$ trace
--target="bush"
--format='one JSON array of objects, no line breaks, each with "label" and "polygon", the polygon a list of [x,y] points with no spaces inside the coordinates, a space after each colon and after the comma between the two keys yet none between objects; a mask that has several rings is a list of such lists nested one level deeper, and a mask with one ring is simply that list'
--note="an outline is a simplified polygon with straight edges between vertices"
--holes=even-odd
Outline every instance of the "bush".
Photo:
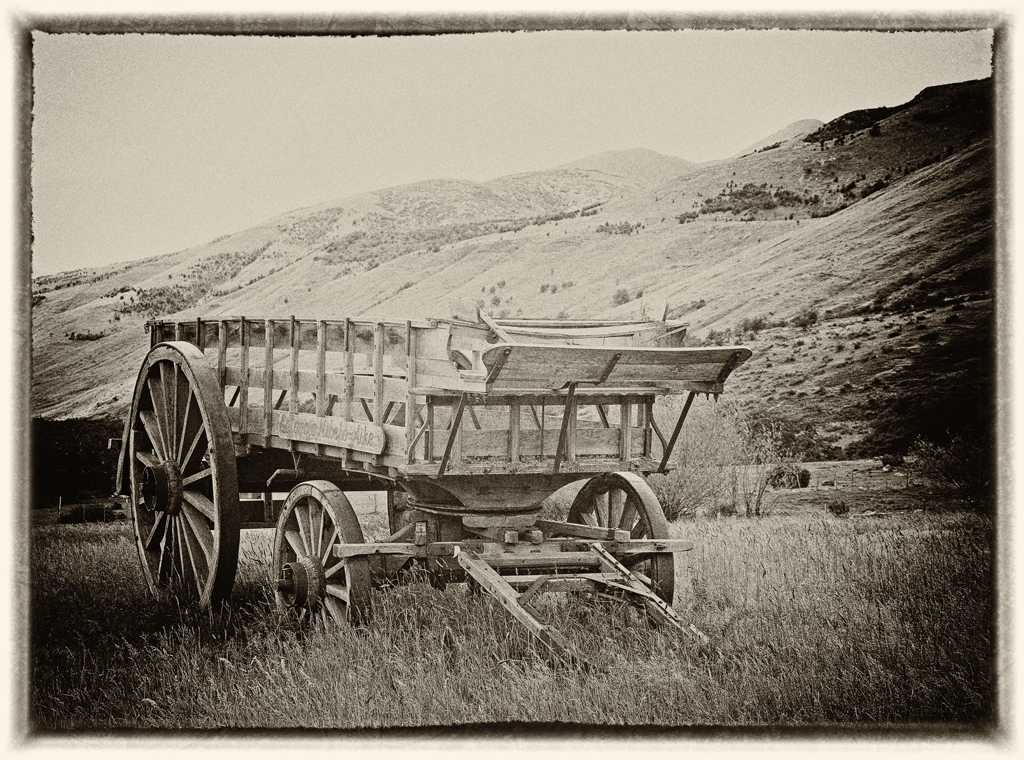
[{"label": "bush", "polygon": [[623,305],[633,300],[628,291],[624,288],[620,288],[615,293],[612,300],[615,306]]},{"label": "bush", "polygon": [[806,309],[790,321],[791,325],[806,330],[818,323],[819,316],[817,310],[813,309]]},{"label": "bush", "polygon": [[774,489],[788,489],[807,488],[810,482],[811,474],[809,470],[799,467],[794,464],[786,464],[776,467],[770,474],[768,480],[768,485]]},{"label": "bush", "polygon": [[940,443],[919,437],[911,447],[910,452],[916,459],[912,470],[935,484],[952,490],[975,511],[989,512],[993,504],[993,444],[974,431],[968,431],[962,434],[952,435],[946,443]]}]

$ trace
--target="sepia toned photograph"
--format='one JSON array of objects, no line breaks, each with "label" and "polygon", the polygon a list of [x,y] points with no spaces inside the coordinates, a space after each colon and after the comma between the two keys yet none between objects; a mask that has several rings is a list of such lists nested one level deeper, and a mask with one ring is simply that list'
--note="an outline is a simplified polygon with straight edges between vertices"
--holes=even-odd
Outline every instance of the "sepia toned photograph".
[{"label": "sepia toned photograph", "polygon": [[22,567],[23,742],[49,743],[84,737],[244,736],[265,729],[303,737],[504,736],[529,737],[912,737],[989,744],[1005,736],[1006,493],[997,461],[1007,434],[1006,222],[1006,19],[992,17],[720,18],[647,13],[476,15],[32,19],[18,30],[22,155],[26,513],[13,517]]}]

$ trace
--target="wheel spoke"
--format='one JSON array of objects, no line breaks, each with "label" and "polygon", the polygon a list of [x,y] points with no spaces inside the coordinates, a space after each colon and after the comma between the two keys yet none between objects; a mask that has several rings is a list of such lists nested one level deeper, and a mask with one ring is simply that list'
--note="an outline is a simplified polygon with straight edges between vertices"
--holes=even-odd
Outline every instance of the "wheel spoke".
[{"label": "wheel spoke", "polygon": [[319,505],[319,525],[316,532],[317,542],[315,556],[321,556],[323,551],[323,546],[326,516],[327,510],[323,505]]},{"label": "wheel spoke", "polygon": [[143,410],[139,412],[138,417],[143,426],[157,456],[162,460],[167,460],[166,452],[167,452],[162,436],[157,418],[155,414],[148,410]]},{"label": "wheel spoke", "polygon": [[207,524],[203,514],[186,501],[182,506],[182,511],[185,515],[192,534],[197,540],[199,546],[203,553],[208,568],[214,552],[214,543],[212,531]]},{"label": "wheel spoke", "polygon": [[[164,454],[169,455],[170,449],[167,428],[168,421],[166,403],[166,396],[161,379],[153,375],[146,379],[154,409],[154,414]],[[170,456],[163,456],[164,460]]]},{"label": "wheel spoke", "polygon": [[188,486],[200,480],[212,476],[212,468],[207,468],[203,470],[185,478],[182,481],[182,486]]},{"label": "wheel spoke", "polygon": [[200,511],[204,515],[216,524],[217,520],[216,508],[213,502],[203,494],[193,490],[185,490],[182,494],[184,500]]},{"label": "wheel spoke", "polygon": [[181,530],[181,520],[176,516],[170,516],[171,523],[173,543],[174,550],[172,554],[172,577],[175,577],[175,570],[177,570],[177,579],[184,584],[186,580],[185,563],[187,549],[183,545],[183,540]]},{"label": "wheel spoke", "polygon": [[300,534],[293,529],[286,529],[284,534],[287,541],[294,552],[297,558],[304,556],[305,550]]},{"label": "wheel spoke", "polygon": [[635,502],[633,499],[627,499],[626,503],[623,508],[621,517],[618,526],[621,529],[631,529],[637,517],[637,510]]},{"label": "wheel spoke", "polygon": [[337,600],[330,596],[326,596],[324,599],[324,606],[334,620],[338,624],[345,624],[346,621],[344,609]]},{"label": "wheel spoke", "polygon": [[321,556],[321,563],[326,566],[329,559],[336,540],[339,536],[339,532],[337,526],[334,526],[332,534]]},{"label": "wheel spoke", "polygon": [[184,471],[188,470],[198,449],[200,441],[206,437],[206,429],[200,424],[191,443],[187,453],[179,462],[179,467]]},{"label": "wheel spoke", "polygon": [[155,518],[154,523],[143,543],[146,551],[154,551],[157,549],[156,542],[158,539],[162,539],[163,535],[164,522],[166,517],[166,512],[157,512]]},{"label": "wheel spoke", "polygon": [[160,362],[161,382],[165,390],[167,415],[167,422],[166,431],[169,456],[173,456],[179,447],[177,438],[178,418],[177,400],[178,388],[178,373],[176,364],[165,362]]},{"label": "wheel spoke", "polygon": [[169,545],[170,521],[165,518],[162,522],[164,527],[161,533],[161,538],[159,546],[159,557],[157,569],[157,578],[165,583],[169,575],[165,569],[165,564],[168,560],[168,556],[171,548]]},{"label": "wheel spoke", "polygon": [[186,515],[186,519],[178,521],[181,541],[187,552],[192,575],[198,595],[202,596],[204,586],[206,578],[206,565],[204,561],[201,571],[196,559],[201,561],[204,559],[200,554],[199,546]]},{"label": "wheel spoke", "polygon": [[622,517],[624,506],[627,500],[627,496],[625,492],[619,489],[614,489],[609,491],[608,500],[608,520],[607,527],[612,528],[619,526]]},{"label": "wheel spoke", "polygon": [[296,556],[307,556],[312,554],[310,534],[309,503],[307,499],[306,502],[295,507],[295,515],[299,530],[299,535],[301,539],[302,551]]},{"label": "wheel spoke", "polygon": [[327,584],[325,590],[327,594],[340,600],[346,604],[349,604],[350,598],[349,589],[345,586],[338,584]]},{"label": "wheel spoke", "polygon": [[596,524],[602,527],[609,527],[609,506],[610,492],[600,494],[596,498],[596,503],[594,512],[596,516]]},{"label": "wheel spoke", "polygon": [[325,578],[331,578],[346,566],[347,562],[346,558],[342,558],[339,562],[327,569],[325,569]]},{"label": "wheel spoke", "polygon": [[136,458],[145,466],[151,468],[159,467],[161,461],[154,454],[142,451],[136,451]]},{"label": "wheel spoke", "polygon": [[178,439],[178,447],[174,457],[180,466],[182,463],[182,456],[186,440],[189,438],[188,431],[192,408],[193,393],[190,386],[186,386],[186,397],[184,409],[182,416],[182,422]]}]

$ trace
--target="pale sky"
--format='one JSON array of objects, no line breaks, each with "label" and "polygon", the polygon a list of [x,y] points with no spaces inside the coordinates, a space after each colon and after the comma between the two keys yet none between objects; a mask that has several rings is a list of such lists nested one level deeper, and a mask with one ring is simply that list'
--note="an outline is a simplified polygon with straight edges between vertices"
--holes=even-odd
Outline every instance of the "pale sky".
[{"label": "pale sky", "polygon": [[34,90],[32,144],[33,276],[172,252],[253,226],[281,213],[385,187],[432,178],[487,180],[503,175],[548,168],[598,152],[641,147],[699,162],[729,156],[795,121],[811,118],[827,121],[851,110],[904,103],[926,86],[986,77],[992,73],[992,32],[687,31],[673,32],[551,32],[364,38],[33,34]]}]

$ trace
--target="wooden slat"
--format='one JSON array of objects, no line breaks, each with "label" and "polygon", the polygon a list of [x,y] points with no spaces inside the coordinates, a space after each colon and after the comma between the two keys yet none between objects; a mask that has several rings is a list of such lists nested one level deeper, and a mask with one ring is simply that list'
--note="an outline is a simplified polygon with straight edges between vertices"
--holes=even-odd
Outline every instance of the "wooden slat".
[{"label": "wooden slat", "polygon": [[[531,458],[540,456],[541,446],[541,430],[519,430],[519,459],[509,459],[511,430],[465,430],[463,444],[465,457],[492,457],[517,462],[522,458]],[[576,457],[619,457],[621,429],[588,428],[578,429],[574,437]],[[554,454],[549,444],[545,455],[550,459]]]},{"label": "wooden slat", "polygon": [[297,321],[293,315],[290,320],[289,341],[291,353],[289,396],[289,410],[293,413],[298,413],[299,409],[299,403],[298,399],[299,389],[299,358],[301,347],[301,332]]},{"label": "wooden slat", "polygon": [[416,435],[414,436],[415,427],[418,417],[416,396],[408,392],[408,388],[416,385],[416,364],[415,360],[416,346],[416,332],[412,326],[411,321],[407,321],[406,326],[407,380],[406,405],[405,417],[406,427],[406,439],[408,443],[407,462],[413,462],[415,458]]},{"label": "wooden slat", "polygon": [[[508,459],[513,468],[520,462],[521,442],[521,404],[517,401],[513,401],[509,407]],[[470,453],[473,451],[472,445],[468,443]]]},{"label": "wooden slat", "polygon": [[264,434],[269,438],[273,430],[273,398],[274,358],[274,321],[266,320],[264,324],[265,343],[264,362],[264,371],[265,375],[263,384],[264,388],[263,404],[264,410]]},{"label": "wooden slat", "polygon": [[[384,408],[384,345],[385,339],[383,322],[377,322],[374,326],[374,390],[372,398],[374,399],[374,418],[379,424],[383,424],[385,415]],[[403,398],[405,393],[403,388]]]},{"label": "wooden slat", "polygon": [[242,351],[239,384],[239,402],[240,416],[238,426],[239,432],[246,433],[249,427],[248,399],[249,383],[249,351],[250,329],[247,321],[243,316],[240,320],[240,328]]},{"label": "wooden slat", "polygon": [[[705,348],[603,348],[585,346],[531,345],[516,345],[504,361],[504,367],[493,385],[495,391],[507,387],[535,387],[560,388],[571,382],[592,383],[603,382],[610,385],[675,384],[691,382],[720,385],[730,370],[750,356],[749,349],[739,347]],[[504,354],[506,346],[501,345],[488,349],[483,356],[484,365],[490,369]],[[621,354],[613,366],[615,354]]]},{"label": "wooden slat", "polygon": [[222,320],[218,326],[218,357],[217,361],[218,371],[218,377],[222,388],[227,385],[225,372],[226,364],[227,338],[227,322]]},{"label": "wooden slat", "polygon": [[631,437],[632,433],[631,420],[631,416],[632,404],[623,402],[620,406],[620,459],[628,459],[631,451]]},{"label": "wooden slat", "polygon": [[326,375],[326,351],[327,331],[325,322],[321,319],[317,324],[317,356],[316,371],[317,379],[316,402],[316,415],[324,416],[327,404]]}]

